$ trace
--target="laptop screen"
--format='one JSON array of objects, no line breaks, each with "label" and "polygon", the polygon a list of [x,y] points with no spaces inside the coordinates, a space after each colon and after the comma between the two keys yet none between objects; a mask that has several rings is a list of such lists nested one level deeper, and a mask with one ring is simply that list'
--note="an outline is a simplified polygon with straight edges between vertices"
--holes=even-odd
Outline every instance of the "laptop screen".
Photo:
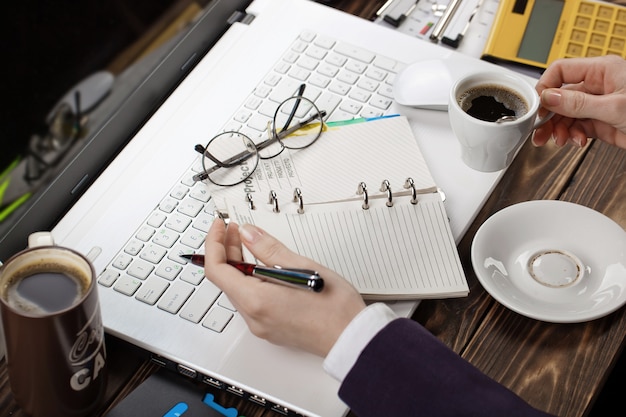
[{"label": "laptop screen", "polygon": [[185,76],[237,18],[236,11],[245,9],[252,0],[172,1],[166,2],[132,1],[82,5],[67,0],[42,5],[29,1],[14,3],[13,18],[5,28],[9,31],[3,38],[12,42],[10,49],[15,74],[5,86],[7,105],[14,111],[3,113],[1,123],[3,134],[0,171],[0,262],[25,247],[29,233],[41,230],[49,230],[131,138]]}]

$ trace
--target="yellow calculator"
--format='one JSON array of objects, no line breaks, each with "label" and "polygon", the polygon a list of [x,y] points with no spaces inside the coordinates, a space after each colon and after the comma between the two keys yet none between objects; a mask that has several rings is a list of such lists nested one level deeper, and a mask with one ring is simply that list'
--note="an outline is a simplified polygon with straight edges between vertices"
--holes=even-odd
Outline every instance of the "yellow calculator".
[{"label": "yellow calculator", "polygon": [[484,49],[483,57],[490,60],[503,60],[545,69],[554,60],[565,57],[587,57],[613,54],[626,58],[626,6],[601,1],[585,0],[500,0],[497,13]]}]

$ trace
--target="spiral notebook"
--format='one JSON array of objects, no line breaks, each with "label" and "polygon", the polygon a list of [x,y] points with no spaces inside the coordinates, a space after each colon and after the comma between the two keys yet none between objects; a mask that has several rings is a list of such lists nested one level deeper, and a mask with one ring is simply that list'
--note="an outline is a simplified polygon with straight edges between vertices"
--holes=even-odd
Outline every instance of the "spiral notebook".
[{"label": "spiral notebook", "polygon": [[[351,282],[367,300],[387,300],[457,297],[467,295],[469,290],[450,228],[443,200],[430,173],[405,117],[394,117],[329,130],[314,146],[293,153],[288,163],[298,172],[297,181],[290,181],[288,185],[275,183],[276,189],[271,189],[267,182],[217,192],[230,219],[238,223],[252,223],[270,232],[293,250],[333,269]],[[252,254],[247,253],[248,260],[253,260]]]}]

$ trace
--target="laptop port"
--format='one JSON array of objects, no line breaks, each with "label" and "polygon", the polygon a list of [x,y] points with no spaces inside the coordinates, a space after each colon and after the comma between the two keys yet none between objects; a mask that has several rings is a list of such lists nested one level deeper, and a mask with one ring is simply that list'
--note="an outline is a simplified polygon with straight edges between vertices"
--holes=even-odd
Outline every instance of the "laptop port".
[{"label": "laptop port", "polygon": [[276,404],[270,409],[273,411],[280,414],[284,415],[288,415],[288,409],[285,407]]},{"label": "laptop port", "polygon": [[227,391],[232,393],[241,397],[243,397],[244,393],[244,391],[236,386],[231,385],[226,388]]},{"label": "laptop port", "polygon": [[152,362],[162,367],[166,367],[167,364],[166,361],[157,357],[152,356],[150,359],[151,361]]},{"label": "laptop port", "polygon": [[248,398],[250,401],[256,404],[264,407],[267,405],[267,401],[263,398],[256,395],[250,395]]},{"label": "laptop port", "polygon": [[196,371],[188,367],[178,364],[177,369],[179,373],[188,377],[193,378],[195,379],[197,375]]},{"label": "laptop port", "polygon": [[224,388],[224,384],[220,381],[216,379],[212,378],[208,376],[204,376],[202,380],[204,383],[212,386],[219,389],[223,389]]}]

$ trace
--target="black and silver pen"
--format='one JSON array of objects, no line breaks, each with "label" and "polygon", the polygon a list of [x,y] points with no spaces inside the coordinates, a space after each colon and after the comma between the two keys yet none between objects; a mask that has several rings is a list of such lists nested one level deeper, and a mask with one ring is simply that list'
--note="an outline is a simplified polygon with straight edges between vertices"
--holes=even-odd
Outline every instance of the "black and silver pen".
[{"label": "black and silver pen", "polygon": [[[324,284],[323,280],[315,270],[271,267],[229,260],[228,263],[247,275],[254,276],[267,281],[302,289],[318,292],[322,291]],[[204,266],[204,255],[194,254],[182,254],[181,257],[190,261],[194,264],[200,266]]]}]

